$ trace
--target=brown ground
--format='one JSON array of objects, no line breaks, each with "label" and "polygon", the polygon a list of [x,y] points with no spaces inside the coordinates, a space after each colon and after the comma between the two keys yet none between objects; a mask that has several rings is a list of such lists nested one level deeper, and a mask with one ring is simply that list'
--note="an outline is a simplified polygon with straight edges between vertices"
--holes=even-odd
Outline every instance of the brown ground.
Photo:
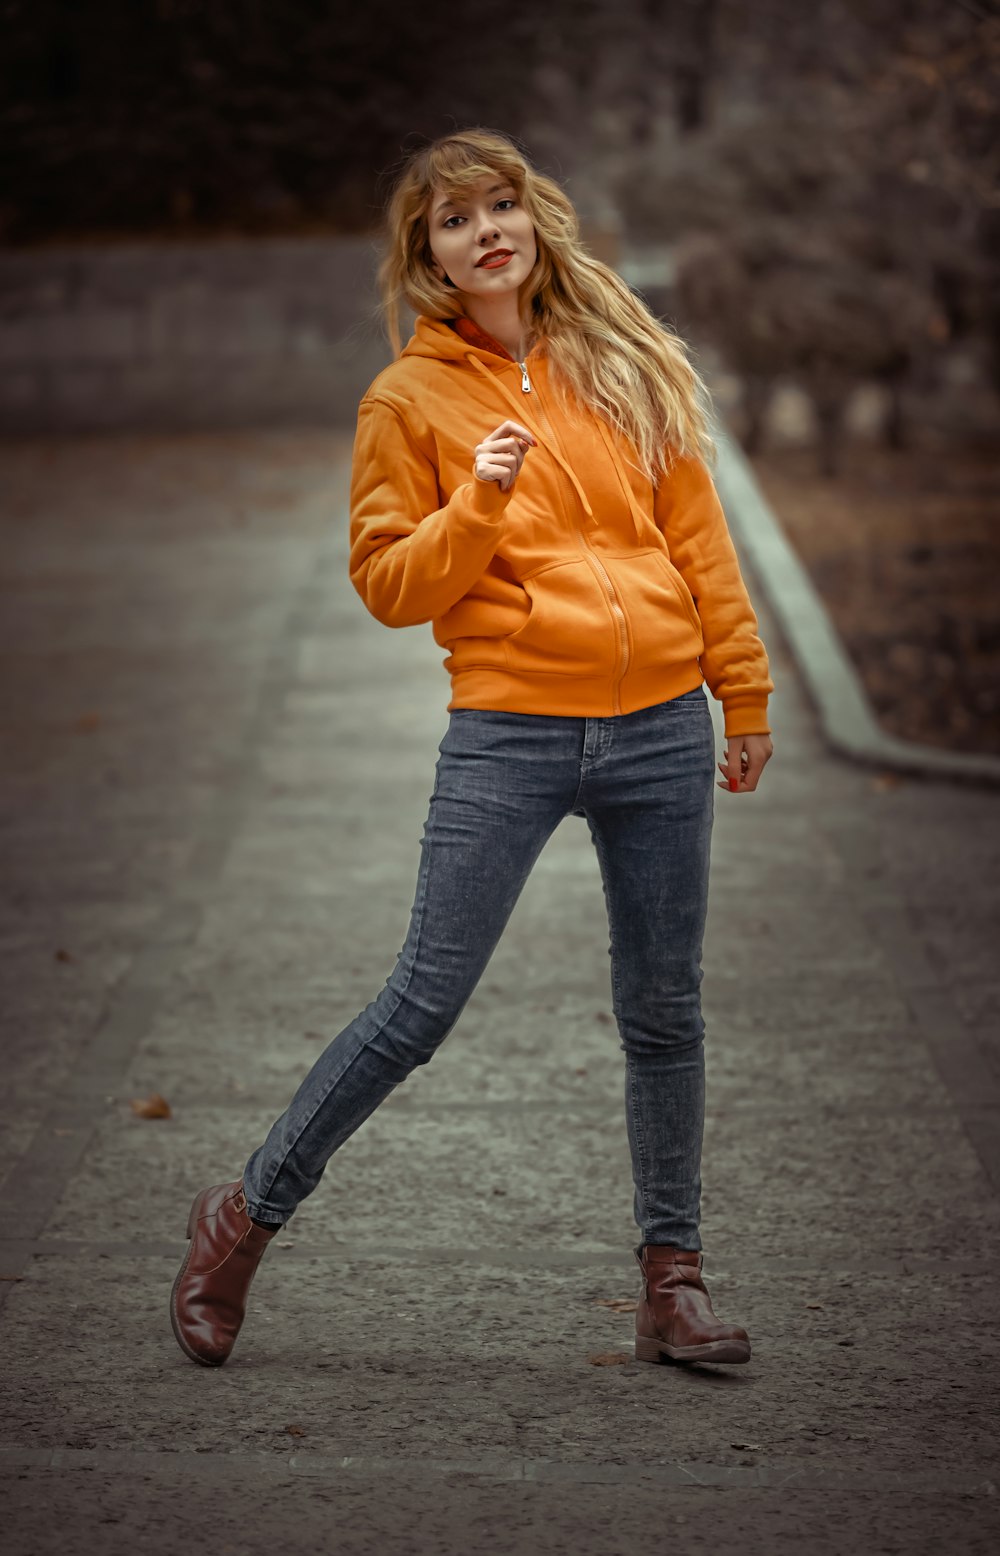
[{"label": "brown ground", "polygon": [[861,675],[883,728],[896,735],[952,750],[1000,754],[1000,458],[982,449],[948,453],[930,449],[899,452],[858,444],[845,452],[842,474],[833,480],[819,475],[814,451],[795,448],[774,450],[752,459],[758,480],[809,571]]}]

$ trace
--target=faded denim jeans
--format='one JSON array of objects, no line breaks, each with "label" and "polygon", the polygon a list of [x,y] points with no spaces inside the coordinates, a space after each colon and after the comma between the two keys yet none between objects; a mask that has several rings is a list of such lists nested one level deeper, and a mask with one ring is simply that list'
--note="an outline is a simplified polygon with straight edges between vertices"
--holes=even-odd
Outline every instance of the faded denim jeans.
[{"label": "faded denim jeans", "polygon": [[701,985],[716,771],[714,730],[704,685],[680,696],[629,714],[603,717],[539,715],[492,710],[454,709],[439,749],[408,934],[396,964],[378,996],[331,1040],[245,1167],[243,1182],[251,1216],[281,1225],[318,1185],[330,1157],[415,1067],[429,1062],[460,1016],[492,956],[530,871],[556,826],[568,815],[585,817],[597,852],[609,920],[612,1004],[624,1055],[625,1118],[633,1171],[634,1215],[643,1241],[698,1251],[705,1078]]}]

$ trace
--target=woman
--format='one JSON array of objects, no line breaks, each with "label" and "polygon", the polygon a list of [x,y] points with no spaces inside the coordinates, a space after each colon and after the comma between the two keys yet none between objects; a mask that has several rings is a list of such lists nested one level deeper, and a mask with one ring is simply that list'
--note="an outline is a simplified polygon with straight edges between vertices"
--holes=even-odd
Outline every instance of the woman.
[{"label": "woman", "polygon": [[[721,788],[751,794],[772,751],[766,709],[773,682],[721,507],[708,471],[707,394],[680,340],[657,322],[615,273],[585,252],[569,198],[504,136],[478,129],[444,137],[410,157],[388,203],[388,244],[379,274],[394,360],[371,384],[360,404],[351,484],[350,578],[371,614],[390,627],[430,622],[451,676],[450,724],[440,746],[407,941],[380,995],[333,1039],[237,1179],[199,1192],[188,1220],[189,1251],[173,1288],[170,1316],[185,1354],[208,1365],[226,1361],[242,1324],[248,1287],[268,1242],[318,1184],[330,1156],[416,1066],[429,1062],[473,993],[541,848],[566,815],[586,818],[599,858],[611,932],[613,1006],[625,1055],[626,1114],[643,1285],[635,1322],[638,1358],[745,1363],[751,1352],[746,1330],[716,1317],[701,1275],[700,1164],[704,1115],[704,1053],[700,990],[715,776],[713,726],[702,680],[723,704],[727,742]],[[417,314],[414,335],[400,354],[399,299]]]}]

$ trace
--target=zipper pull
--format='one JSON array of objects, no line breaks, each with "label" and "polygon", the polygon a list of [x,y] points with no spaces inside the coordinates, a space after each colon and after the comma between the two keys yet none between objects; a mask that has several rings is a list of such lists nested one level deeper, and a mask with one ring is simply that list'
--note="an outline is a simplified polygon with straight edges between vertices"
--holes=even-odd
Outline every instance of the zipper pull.
[{"label": "zipper pull", "polygon": [[526,393],[531,391],[532,388],[528,374],[525,362],[517,362],[522,372],[522,392]]}]

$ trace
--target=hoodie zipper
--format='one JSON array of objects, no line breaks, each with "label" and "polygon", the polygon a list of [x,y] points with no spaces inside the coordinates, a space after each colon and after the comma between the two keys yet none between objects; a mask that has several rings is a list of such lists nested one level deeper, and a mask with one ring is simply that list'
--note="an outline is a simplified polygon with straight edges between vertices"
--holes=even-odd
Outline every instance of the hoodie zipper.
[{"label": "hoodie zipper", "polygon": [[614,583],[594,548],[589,543],[578,528],[576,532],[579,544],[599,574],[606,587],[611,607],[618,627],[621,646],[621,667],[614,680],[613,693],[613,710],[615,714],[621,714],[620,689],[630,661],[630,655],[627,622],[624,610],[619,601]]},{"label": "hoodie zipper", "polygon": [[[602,581],[607,593],[611,610],[618,628],[621,651],[621,666],[613,681],[613,710],[615,714],[621,714],[620,688],[630,662],[630,653],[626,613],[619,600],[614,583],[594,547],[590,545],[581,529],[574,525],[576,537],[581,550]],[[515,361],[522,374],[522,393],[533,392],[525,361]],[[536,412],[547,423],[540,403]],[[547,428],[550,438],[555,441],[551,428]]]},{"label": "hoodie zipper", "polygon": [[[618,630],[621,647],[621,667],[614,679],[613,690],[613,710],[615,714],[621,714],[620,687],[628,668],[630,658],[627,619],[611,577],[594,548],[589,543],[579,527],[574,528],[580,547],[599,575],[606,589]],[[532,389],[525,361],[517,362],[522,374],[522,391],[526,393]]]}]

